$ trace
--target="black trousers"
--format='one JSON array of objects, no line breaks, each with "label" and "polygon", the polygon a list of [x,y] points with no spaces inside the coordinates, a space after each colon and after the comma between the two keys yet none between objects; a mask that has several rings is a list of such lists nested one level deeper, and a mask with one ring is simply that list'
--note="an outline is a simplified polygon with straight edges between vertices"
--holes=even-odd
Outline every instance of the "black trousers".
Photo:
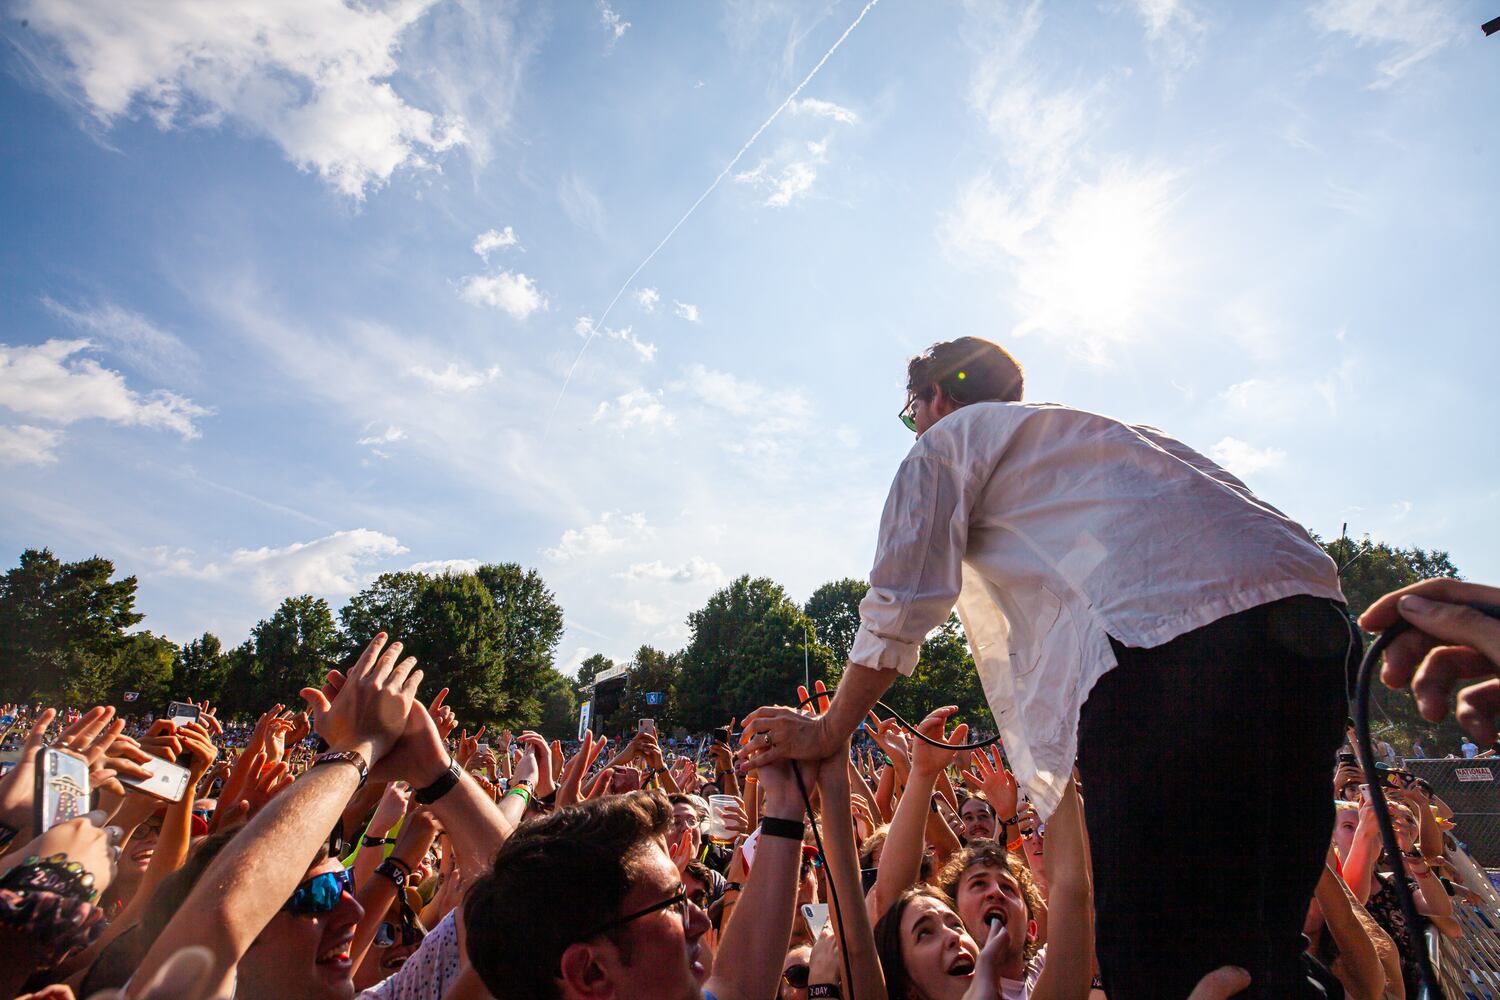
[{"label": "black trousers", "polygon": [[1255,983],[1242,997],[1308,997],[1300,968],[1304,919],[1329,847],[1334,817],[1330,762],[1342,739],[1347,706],[1344,675],[1350,632],[1341,604],[1302,595],[1229,616],[1148,651],[1113,643],[1119,666],[1100,679],[1081,710],[1078,760],[1093,862],[1098,960],[1109,1000],[1178,1000],[1186,997],[1202,975],[1224,964],[1249,970]]}]

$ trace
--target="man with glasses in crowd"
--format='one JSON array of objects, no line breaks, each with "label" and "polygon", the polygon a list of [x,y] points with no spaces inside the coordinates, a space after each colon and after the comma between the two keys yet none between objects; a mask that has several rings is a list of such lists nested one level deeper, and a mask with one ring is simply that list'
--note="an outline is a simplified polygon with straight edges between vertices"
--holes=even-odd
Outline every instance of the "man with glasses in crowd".
[{"label": "man with glasses in crowd", "polygon": [[[957,608],[1017,780],[1044,819],[1055,808],[1077,762],[1086,800],[1095,875],[1099,961],[1111,1000],[1186,996],[1203,975],[1226,964],[1249,970],[1257,996],[1299,997],[1302,922],[1324,861],[1333,819],[1325,764],[1339,744],[1345,708],[1344,668],[1350,633],[1335,566],[1308,533],[1211,460],[1158,431],[1057,404],[1022,404],[1022,369],[1008,352],[984,339],[963,338],[935,345],[908,364],[906,401],[898,416],[919,438],[896,474],[885,508],[861,624],[830,711],[816,719],[784,706],[762,708],[746,719],[742,763],[823,758],[855,729],[898,674],[912,673],[924,638]],[[1184,870],[1213,890],[1182,894],[1166,909],[1147,888],[1170,884]],[[1200,796],[1228,773],[1236,776],[1232,793],[1205,806]]]}]

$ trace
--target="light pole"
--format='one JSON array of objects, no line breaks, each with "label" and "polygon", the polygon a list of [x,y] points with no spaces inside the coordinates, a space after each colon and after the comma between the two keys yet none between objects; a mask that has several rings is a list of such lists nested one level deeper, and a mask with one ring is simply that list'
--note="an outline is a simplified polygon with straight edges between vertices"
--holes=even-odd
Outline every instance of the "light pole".
[{"label": "light pole", "polygon": [[812,688],[810,679],[809,660],[809,635],[806,623],[805,622],[803,627],[804,635],[804,669],[805,686],[811,694]]}]

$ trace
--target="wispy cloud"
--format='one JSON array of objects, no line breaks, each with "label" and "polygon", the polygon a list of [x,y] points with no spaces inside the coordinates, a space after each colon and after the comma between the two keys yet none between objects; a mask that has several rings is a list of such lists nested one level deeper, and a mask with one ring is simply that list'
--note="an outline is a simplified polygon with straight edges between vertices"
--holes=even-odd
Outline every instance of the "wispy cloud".
[{"label": "wispy cloud", "polygon": [[1159,64],[1167,75],[1168,89],[1173,88],[1178,75],[1190,68],[1197,62],[1206,30],[1204,22],[1189,0],[1129,0],[1130,5],[1143,23],[1150,52],[1154,61]]},{"label": "wispy cloud", "polygon": [[546,308],[547,300],[537,287],[533,279],[520,272],[501,271],[491,275],[472,275],[463,279],[460,286],[460,295],[463,300],[472,304],[501,309],[517,320],[524,320],[536,311]]},{"label": "wispy cloud", "polygon": [[421,365],[414,366],[408,369],[409,374],[419,379],[435,390],[445,393],[466,393],[492,382],[502,374],[498,365],[481,370],[451,362],[441,371],[436,371],[427,366]]},{"label": "wispy cloud", "polygon": [[607,554],[648,538],[653,534],[642,512],[623,514],[615,511],[604,513],[593,523],[564,531],[557,546],[544,550],[547,557],[555,561],[564,562]]},{"label": "wispy cloud", "polygon": [[675,416],[664,407],[661,391],[652,392],[643,388],[637,388],[610,400],[600,402],[593,416],[594,423],[602,423],[621,433],[638,427],[650,431],[671,427],[675,422]]},{"label": "wispy cloud", "polygon": [[626,579],[638,582],[661,582],[681,584],[706,583],[710,585],[718,585],[725,581],[724,571],[717,564],[694,555],[680,565],[672,566],[658,560],[635,564],[619,575]]},{"label": "wispy cloud", "polygon": [[1226,469],[1241,477],[1253,475],[1261,471],[1283,465],[1287,453],[1274,447],[1257,448],[1242,440],[1227,435],[1210,448],[1209,457]]},{"label": "wispy cloud", "polygon": [[49,310],[86,333],[92,341],[104,347],[141,373],[162,381],[181,381],[193,379],[198,368],[198,355],[179,338],[151,322],[144,316],[108,302],[85,308],[72,308],[45,296],[41,302]]},{"label": "wispy cloud", "polygon": [[345,4],[342,0],[311,0],[291,5],[243,0],[224,0],[209,17],[195,0],[154,0],[145,4],[82,0],[65,3],[24,0],[12,16],[26,19],[32,31],[55,43],[66,64],[50,69],[52,78],[66,80],[77,99],[105,126],[121,116],[144,111],[161,129],[220,124],[226,120],[275,142],[298,168],[313,171],[342,193],[356,199],[387,182],[397,169],[429,166],[429,157],[465,143],[465,122],[408,104],[391,85],[403,34],[429,10],[435,0],[411,0],[378,6]]},{"label": "wispy cloud", "polygon": [[357,441],[358,445],[363,446],[378,447],[382,445],[394,443],[406,438],[405,431],[394,425],[388,425],[384,431],[376,434],[368,434]]},{"label": "wispy cloud", "polygon": [[44,465],[54,463],[57,459],[55,451],[62,438],[62,432],[23,424],[16,426],[0,426],[0,465]]},{"label": "wispy cloud", "polygon": [[578,336],[586,338],[595,333],[628,345],[646,362],[654,361],[657,349],[654,343],[644,341],[635,335],[631,325],[620,328],[596,327],[590,317],[584,316],[577,319],[574,326],[574,331]]},{"label": "wispy cloud", "polygon": [[235,550],[227,559],[200,564],[191,551],[159,549],[154,555],[160,571],[205,580],[246,580],[257,599],[273,600],[293,593],[335,598],[353,594],[375,576],[370,564],[408,551],[395,537],[376,531],[364,528],[340,531],[308,542],[295,542],[285,546]]},{"label": "wispy cloud", "polygon": [[1396,85],[1421,63],[1463,36],[1465,28],[1459,19],[1454,5],[1437,0],[1320,0],[1308,8],[1314,23],[1327,32],[1345,35],[1361,47],[1370,46],[1392,50],[1377,66],[1377,77],[1369,86],[1373,89],[1385,89]]},{"label": "wispy cloud", "polygon": [[473,252],[482,257],[487,263],[490,254],[496,250],[519,246],[519,240],[512,226],[507,225],[502,230],[490,229],[477,236],[472,247]]},{"label": "wispy cloud", "polygon": [[434,576],[449,575],[461,575],[475,572],[482,563],[480,559],[464,559],[432,560],[416,562],[407,568],[407,572],[421,573]]},{"label": "wispy cloud", "polygon": [[655,287],[639,288],[633,293],[633,297],[641,309],[649,313],[654,312],[661,298],[659,291]]},{"label": "wispy cloud", "polygon": [[610,33],[609,43],[611,46],[620,39],[631,26],[631,22],[624,20],[607,0],[598,0],[598,7],[600,14],[602,26]]},{"label": "wispy cloud", "polygon": [[841,124],[854,125],[860,119],[855,111],[830,101],[813,98],[805,98],[791,102],[788,106],[788,111],[797,115],[807,115],[830,119]]},{"label": "wispy cloud", "polygon": [[674,311],[677,316],[687,321],[696,323],[701,321],[701,313],[699,307],[693,304],[682,302],[674,299]]},{"label": "wispy cloud", "polygon": [[[82,420],[101,419],[113,423],[174,431],[186,440],[199,437],[198,420],[214,412],[166,389],[143,393],[131,389],[121,373],[103,368],[95,359],[81,356],[92,347],[90,341],[53,339],[36,346],[13,346],[0,344],[0,405],[26,418],[66,426]],[[29,439],[35,444],[41,439],[33,433]]]}]

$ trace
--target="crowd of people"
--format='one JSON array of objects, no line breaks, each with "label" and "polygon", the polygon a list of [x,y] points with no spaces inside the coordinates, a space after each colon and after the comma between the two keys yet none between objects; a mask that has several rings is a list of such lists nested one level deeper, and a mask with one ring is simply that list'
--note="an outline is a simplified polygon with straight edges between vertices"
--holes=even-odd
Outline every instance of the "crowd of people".
[{"label": "crowd of people", "polygon": [[[204,703],[193,721],[130,722],[109,705],[74,711],[6,706],[22,753],[0,782],[0,935],[3,996],[350,1000],[634,997],[787,1000],[829,996],[931,1000],[1106,997],[1095,960],[1093,854],[1084,818],[1089,792],[1075,775],[1045,822],[1018,787],[1001,746],[960,751],[970,728],[939,707],[911,731],[872,713],[857,743],[822,759],[743,766],[734,739],[714,741],[703,759],[672,753],[653,731],[565,744],[537,734],[462,730],[443,690],[423,701],[419,666],[381,634],[350,669],[303,693],[305,711],[274,704],[253,725],[225,723]],[[1421,916],[1441,933],[1458,934],[1454,908],[1481,903],[1452,879],[1453,813],[1426,783],[1398,769],[1367,776],[1347,749],[1329,763],[1337,812],[1322,877],[1305,911],[1306,971],[1334,997],[1414,997],[1416,966],[1393,885],[1402,878],[1414,889]],[[46,746],[82,757],[88,768],[93,812],[36,830],[37,752]],[[167,802],[137,787],[159,761],[175,761],[191,774],[186,794]],[[1201,979],[1193,998],[1233,996],[1248,984],[1245,971],[1226,966]],[[1399,862],[1382,852],[1371,796],[1385,796],[1401,843]],[[1150,886],[1164,908],[1178,895],[1216,887]],[[821,685],[795,699],[810,714],[828,706]],[[1149,794],[1150,775],[1122,776]]]}]

